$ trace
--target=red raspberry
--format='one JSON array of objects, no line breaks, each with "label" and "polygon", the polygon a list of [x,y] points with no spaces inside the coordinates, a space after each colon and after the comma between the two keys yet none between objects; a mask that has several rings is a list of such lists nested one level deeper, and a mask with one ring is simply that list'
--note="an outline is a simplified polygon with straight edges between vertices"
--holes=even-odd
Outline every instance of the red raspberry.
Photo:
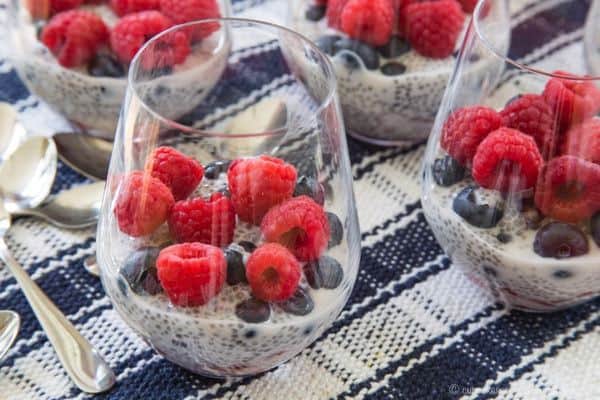
[{"label": "red raspberry", "polygon": [[[562,131],[566,131],[569,127],[578,123],[594,115],[600,111],[600,91],[592,81],[552,78],[547,82],[542,95],[553,111],[555,118],[558,122]],[[556,71],[553,73],[569,77],[575,77],[575,75],[560,71]]]},{"label": "red raspberry", "polygon": [[291,199],[271,209],[265,216],[261,224],[261,231],[267,242],[277,242],[289,248],[300,261],[310,261],[318,259],[327,246],[330,234],[330,229],[327,217],[322,207],[308,196],[300,196]]},{"label": "red raspberry", "polygon": [[44,28],[41,36],[41,40],[57,58],[60,64],[66,67],[74,67],[82,65],[86,63],[93,57],[100,46],[107,42],[109,34],[108,29],[100,17],[93,13],[81,10],[72,10],[60,13],[54,16]]},{"label": "red raspberry", "polygon": [[600,209],[600,166],[591,162],[572,156],[568,155],[555,158],[546,164],[536,188],[535,199],[535,204],[544,215],[562,221],[576,223],[588,218]]},{"label": "red raspberry", "polygon": [[236,223],[236,219],[234,210],[230,200],[221,193],[214,193],[210,199],[197,198],[186,200],[176,202],[171,211],[168,221],[171,234],[177,242],[200,242],[213,245],[219,247],[225,247],[233,241],[234,234]]},{"label": "red raspberry", "polygon": [[532,188],[536,183],[539,172],[543,165],[543,159],[533,138],[519,131],[503,127],[491,133],[481,142],[473,159],[472,174],[475,181],[484,188],[495,189],[504,192],[514,192]]},{"label": "red raspberry", "polygon": [[533,137],[545,158],[549,159],[556,153],[555,144],[557,140],[555,129],[552,109],[548,105],[542,96],[535,94],[526,94],[511,102],[500,112],[502,119],[503,125],[520,131]]},{"label": "red raspberry", "polygon": [[226,262],[223,252],[220,248],[200,243],[187,243],[169,246],[163,249],[158,256],[156,264],[159,281],[172,303],[179,306],[197,306],[205,304],[219,293],[225,282],[227,270]]},{"label": "red raspberry", "polygon": [[341,18],[343,10],[346,4],[350,0],[329,0],[327,6],[326,14],[327,20],[329,26],[335,29],[340,29],[341,25]]},{"label": "red raspberry", "polygon": [[146,169],[151,171],[152,176],[161,180],[172,192],[175,200],[181,200],[186,198],[192,194],[202,179],[204,174],[204,170],[201,164],[194,159],[185,155],[171,147],[165,146],[156,148],[146,163]]},{"label": "red raspberry", "polygon": [[463,165],[470,164],[476,152],[477,147],[486,136],[491,132],[496,130],[501,127],[502,123],[501,115],[491,108],[480,106],[471,106],[459,109],[452,113],[444,123],[442,131],[441,146],[455,159]]},{"label": "red raspberry", "polygon": [[600,164],[600,119],[596,118],[592,118],[572,128],[567,132],[565,142],[563,148],[563,154],[576,156],[583,159],[599,164]]},{"label": "red raspberry", "polygon": [[281,245],[274,243],[267,243],[258,248],[252,253],[247,262],[246,269],[246,277],[251,287],[253,295],[257,298],[266,301],[284,301],[291,297],[295,292],[299,284],[301,276],[301,268],[299,263],[290,251]]},{"label": "red raspberry", "polygon": [[458,1],[461,5],[462,8],[465,13],[473,13],[474,10],[478,2],[478,0],[458,0]]},{"label": "red raspberry", "polygon": [[391,39],[395,21],[394,9],[390,0],[349,0],[343,9],[341,16],[341,30],[346,33],[349,37],[354,38],[375,46],[380,46],[385,44]]},{"label": "red raspberry", "polygon": [[83,2],[83,0],[50,0],[50,5],[51,13],[54,14],[73,9],[79,7]]},{"label": "red raspberry", "polygon": [[260,223],[264,215],[274,206],[290,198],[294,191],[297,175],[295,167],[277,158],[263,155],[259,157],[235,160],[230,166],[228,172],[228,180],[232,201],[236,212],[240,219],[256,225]]},{"label": "red raspberry", "polygon": [[444,58],[450,56],[455,48],[456,42],[463,26],[465,16],[456,0],[440,0],[438,1],[428,1],[418,2],[408,5],[405,10],[406,30],[407,37],[413,48],[421,55],[432,58]]},{"label": "red raspberry", "polygon": [[127,14],[134,13],[151,10],[159,10],[159,0],[111,0],[110,5],[113,10],[117,15],[122,16]]},{"label": "red raspberry", "polygon": [[155,231],[162,223],[166,221],[174,201],[171,191],[159,180],[140,171],[137,171],[132,173],[121,182],[121,188],[114,211],[121,231],[131,236],[136,237],[148,235]]},{"label": "red raspberry", "polygon": [[[218,18],[221,16],[219,6],[216,0],[159,0],[161,12],[177,24],[205,19]],[[189,37],[194,41],[198,41],[208,36],[219,29],[219,23],[212,23],[202,24],[189,29]]]}]

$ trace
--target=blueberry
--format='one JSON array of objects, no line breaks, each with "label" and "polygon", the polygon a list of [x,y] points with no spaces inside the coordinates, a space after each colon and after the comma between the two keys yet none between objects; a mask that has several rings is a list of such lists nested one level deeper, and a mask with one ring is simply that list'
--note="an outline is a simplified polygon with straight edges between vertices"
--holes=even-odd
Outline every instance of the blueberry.
[{"label": "blueberry", "polygon": [[[374,70],[379,68],[380,64],[379,56],[376,50],[372,47],[362,42],[352,39],[344,38],[335,42],[334,45],[335,54],[337,54],[341,51],[345,50],[353,53],[360,58],[367,69]],[[358,68],[359,65],[354,56],[346,55],[345,59],[349,68]]]},{"label": "blueberry", "polygon": [[475,196],[475,188],[470,186],[465,188],[457,195],[453,201],[453,210],[467,222],[475,227],[484,228],[491,228],[497,225],[503,216],[503,210],[497,207],[491,207],[487,204],[477,204]]},{"label": "blueberry", "polygon": [[326,35],[316,39],[315,43],[323,52],[329,55],[335,55],[335,43],[341,39],[341,36],[337,35]]},{"label": "blueberry", "polygon": [[267,321],[270,317],[270,308],[269,304],[263,301],[254,298],[250,298],[241,302],[237,304],[235,310],[236,316],[246,322],[251,323],[259,323]]},{"label": "blueberry", "polygon": [[543,257],[549,257],[561,259],[579,256],[588,253],[589,249],[587,237],[577,226],[560,222],[551,222],[540,228],[536,234],[533,245],[534,252]]},{"label": "blueberry", "polygon": [[330,212],[326,212],[326,216],[327,216],[330,228],[330,236],[328,245],[328,249],[338,245],[342,242],[344,229],[343,230],[343,225],[339,218],[335,214]]},{"label": "blueberry", "polygon": [[237,251],[231,248],[225,249],[225,256],[227,264],[227,283],[230,285],[235,285],[239,283],[246,283],[247,281],[245,268],[243,260],[243,255]]},{"label": "blueberry", "polygon": [[242,247],[246,252],[251,253],[255,250],[256,250],[257,246],[253,243],[249,241],[241,241],[237,244]]},{"label": "blueberry", "polygon": [[319,183],[316,179],[305,176],[301,176],[298,180],[295,188],[293,196],[298,196],[305,195],[312,198],[317,204],[323,205],[325,201],[325,194],[323,186]]},{"label": "blueberry", "polygon": [[314,303],[307,291],[301,288],[298,288],[291,298],[281,303],[280,304],[283,309],[290,314],[297,315],[301,316],[309,314],[314,308]]},{"label": "blueberry", "polygon": [[391,40],[386,44],[375,49],[385,58],[395,58],[400,56],[410,51],[411,47],[409,43],[401,38],[394,35]]},{"label": "blueberry", "polygon": [[88,66],[88,71],[90,75],[98,77],[114,77],[116,78],[125,76],[125,70],[122,64],[114,58],[109,55],[105,54],[99,54],[95,57],[94,57]]},{"label": "blueberry", "polygon": [[226,173],[231,162],[227,160],[220,160],[211,162],[205,166],[204,173],[205,178],[213,180],[218,178],[221,173]]},{"label": "blueberry", "polygon": [[305,19],[312,21],[316,21],[315,22],[320,20],[324,17],[326,10],[326,6],[322,5],[312,5],[306,10],[305,15]]},{"label": "blueberry", "polygon": [[600,211],[592,216],[590,223],[591,227],[591,234],[594,241],[599,247],[600,245]]},{"label": "blueberry", "polygon": [[381,67],[381,71],[384,75],[389,76],[395,76],[403,74],[406,70],[406,66],[404,64],[396,62],[390,62],[385,64]]},{"label": "blueberry", "polygon": [[338,261],[328,256],[322,256],[319,260],[310,262],[305,265],[304,270],[305,275],[310,286],[315,289],[325,288],[326,289],[336,289],[341,283],[344,275],[343,270]]},{"label": "blueberry", "polygon": [[453,158],[447,155],[446,157],[435,160],[432,169],[433,177],[436,183],[441,186],[448,187],[461,181],[465,175],[465,168],[461,165]]},{"label": "blueberry", "polygon": [[120,269],[120,273],[130,287],[133,292],[139,295],[146,294],[153,295],[158,293],[162,290],[157,277],[156,264],[156,260],[161,249],[154,247],[140,249],[131,254]]}]

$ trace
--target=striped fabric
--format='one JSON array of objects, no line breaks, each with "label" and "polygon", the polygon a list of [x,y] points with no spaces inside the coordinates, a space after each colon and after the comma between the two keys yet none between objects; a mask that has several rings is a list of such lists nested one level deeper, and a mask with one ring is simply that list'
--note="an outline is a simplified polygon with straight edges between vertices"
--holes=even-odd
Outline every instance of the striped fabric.
[{"label": "striped fabric", "polygon": [[[419,166],[424,150],[422,145],[380,150],[349,140],[362,235],[361,269],[352,297],[340,317],[318,341],[283,366],[258,376],[221,381],[195,376],[162,359],[140,339],[117,316],[98,281],[83,270],[83,258],[95,252],[94,230],[64,231],[30,218],[17,220],[8,237],[9,247],[34,279],[87,338],[102,352],[119,378],[115,389],[96,398],[119,399],[319,399],[334,398],[387,399],[600,399],[600,299],[567,311],[548,315],[530,315],[506,311],[478,289],[455,268],[437,244],[425,220],[419,201]],[[0,308],[15,310],[24,318],[18,340],[0,365],[0,399],[47,399],[88,398],[70,383],[18,287],[5,268],[0,268]],[[24,88],[11,66],[1,58],[5,41],[0,37],[0,99],[14,104],[30,131],[43,134],[67,128],[64,122]],[[582,26],[571,26],[572,30],[559,32],[555,40],[543,47],[524,39],[511,52],[516,59],[542,65],[550,56],[565,59],[565,66],[582,59]],[[234,11],[241,16],[282,22],[286,1],[245,0],[234,2]],[[552,13],[563,8],[565,0],[511,1],[516,31],[541,13]],[[85,181],[61,164],[54,191]],[[508,70],[506,80],[513,79],[516,72]],[[584,10],[590,2],[579,0]],[[4,7],[0,1],[0,20]]]}]

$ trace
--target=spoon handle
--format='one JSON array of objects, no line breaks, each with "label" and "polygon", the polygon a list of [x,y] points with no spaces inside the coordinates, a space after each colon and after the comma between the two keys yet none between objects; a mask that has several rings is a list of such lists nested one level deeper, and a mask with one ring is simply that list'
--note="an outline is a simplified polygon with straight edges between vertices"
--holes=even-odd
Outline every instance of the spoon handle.
[{"label": "spoon handle", "polygon": [[39,287],[12,256],[4,240],[0,237],[0,257],[6,264],[18,283],[57,354],[59,359],[70,377],[81,390],[88,393],[99,393],[110,389],[114,384],[116,379],[114,374],[108,365],[90,344],[76,329]]}]

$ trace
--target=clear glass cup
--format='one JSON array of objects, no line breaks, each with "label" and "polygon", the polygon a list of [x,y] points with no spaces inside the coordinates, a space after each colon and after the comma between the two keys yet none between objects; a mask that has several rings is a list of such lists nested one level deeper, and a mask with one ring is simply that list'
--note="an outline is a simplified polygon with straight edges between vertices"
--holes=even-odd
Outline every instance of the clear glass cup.
[{"label": "clear glass cup", "polygon": [[[355,283],[360,255],[360,240],[345,133],[337,98],[335,80],[330,62],[313,44],[295,32],[267,23],[238,19],[220,19],[180,25],[152,39],[137,55],[130,68],[127,92],[116,136],[97,237],[97,250],[103,285],[120,316],[157,351],[173,362],[201,375],[222,377],[254,374],[270,369],[294,356],[321,335],[343,308]],[[161,65],[170,60],[164,44],[183,32],[217,23],[220,28],[193,50],[181,69],[165,73]],[[157,158],[157,151],[167,154],[175,149],[189,158]],[[197,176],[197,161],[203,165],[204,176],[196,188]],[[176,205],[160,182],[166,182],[177,200]],[[201,265],[198,259],[208,255],[210,259]],[[171,252],[178,261],[169,265]],[[195,104],[193,113],[187,113],[190,104]]]},{"label": "clear glass cup", "polygon": [[[52,53],[40,40],[42,29],[52,17],[42,11],[47,2],[41,1],[9,0],[7,4],[7,24],[9,43],[7,47],[10,63],[15,66],[20,78],[31,92],[43,100],[70,122],[75,130],[110,139],[114,137],[120,110],[127,86],[126,79],[128,65],[112,61],[118,65],[117,73],[114,66],[110,68],[110,75],[91,73],[98,58],[93,58],[88,64],[72,68],[62,67]],[[80,9],[93,12],[101,17],[109,29],[117,23],[118,19],[107,2],[92,2],[81,6]],[[97,54],[105,59],[117,60],[108,43],[98,50]],[[220,16],[229,16],[230,0],[215,0],[218,5]],[[30,12],[28,4],[32,5],[34,13]],[[108,64],[103,60],[102,65]]]},{"label": "clear glass cup", "polygon": [[[466,35],[453,76],[450,81],[425,153],[422,199],[425,214],[439,242],[454,262],[479,284],[508,306],[528,311],[553,311],[583,302],[600,294],[600,191],[600,168],[595,150],[600,144],[600,120],[596,115],[600,109],[600,77],[586,75],[581,35],[570,41],[564,40],[584,25],[588,4],[577,0],[554,4],[540,4],[541,9],[526,18],[521,14],[509,23],[509,2],[504,0],[483,0],[478,5]],[[488,58],[495,61],[482,80],[472,73],[474,59]],[[519,58],[535,49],[535,57]],[[501,80],[495,79],[502,70]]]}]

